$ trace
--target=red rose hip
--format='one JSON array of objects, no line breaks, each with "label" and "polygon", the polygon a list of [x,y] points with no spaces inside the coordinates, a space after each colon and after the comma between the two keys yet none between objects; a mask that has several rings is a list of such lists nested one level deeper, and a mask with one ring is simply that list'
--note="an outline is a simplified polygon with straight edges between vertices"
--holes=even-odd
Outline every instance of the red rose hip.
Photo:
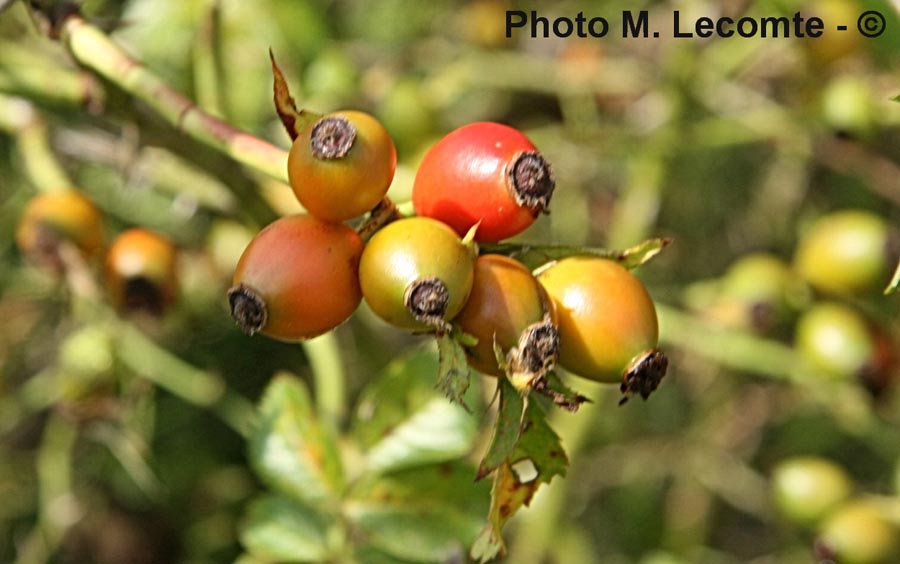
[{"label": "red rose hip", "polygon": [[461,236],[477,223],[481,222],[474,238],[480,242],[494,242],[516,235],[531,225],[537,216],[547,208],[555,186],[552,168],[526,136],[512,127],[490,122],[479,122],[464,126],[450,133],[429,150],[418,169],[413,188],[413,204],[417,215],[437,219],[451,226]]}]

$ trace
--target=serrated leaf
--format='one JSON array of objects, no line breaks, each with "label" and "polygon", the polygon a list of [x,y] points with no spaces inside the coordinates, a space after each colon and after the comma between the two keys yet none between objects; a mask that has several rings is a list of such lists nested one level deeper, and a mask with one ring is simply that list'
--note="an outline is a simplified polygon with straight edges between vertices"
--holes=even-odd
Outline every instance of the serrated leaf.
[{"label": "serrated leaf", "polygon": [[529,401],[526,410],[524,428],[511,458],[509,462],[515,463],[528,458],[534,465],[538,475],[534,481],[549,483],[554,476],[564,476],[568,466],[568,459],[562,446],[559,436],[555,433],[546,420],[546,414],[537,401]]},{"label": "serrated leaf", "polygon": [[346,514],[356,527],[364,533],[370,544],[392,556],[416,562],[436,562],[461,561],[466,552],[466,546],[474,540],[480,529],[480,523],[463,517],[452,511],[431,510],[397,507],[374,503],[354,503],[347,506]]},{"label": "serrated leaf", "polygon": [[439,373],[437,387],[451,401],[462,406],[468,410],[464,397],[470,385],[471,373],[463,346],[456,337],[456,330],[436,335],[439,355]]},{"label": "serrated leaf", "polygon": [[891,281],[886,288],[884,292],[886,296],[887,295],[897,292],[900,287],[900,261],[898,264]]},{"label": "serrated leaf", "polygon": [[336,498],[343,489],[343,472],[335,440],[329,431],[316,419],[307,389],[301,381],[289,375],[279,375],[274,378],[267,388],[260,405],[260,419],[249,440],[250,462],[259,477],[273,490],[297,501],[314,504]]},{"label": "serrated leaf", "polygon": [[469,452],[477,431],[476,420],[458,405],[449,403],[445,398],[435,396],[432,400],[413,413],[370,449],[367,456],[369,469],[378,473],[430,463],[447,461],[463,456]]},{"label": "serrated leaf", "polygon": [[305,127],[319,119],[321,115],[306,110],[298,109],[282,72],[275,61],[274,54],[270,48],[269,52],[273,74],[273,80],[274,102],[277,113],[291,140],[295,140]]},{"label": "serrated leaf", "polygon": [[435,397],[440,397],[433,387],[438,370],[438,361],[436,352],[430,347],[419,347],[393,361],[367,385],[360,395],[354,414],[353,434],[364,449],[369,449],[381,440],[395,428],[403,423],[411,414],[420,409]]},{"label": "serrated leaf", "polygon": [[329,519],[308,507],[278,496],[266,495],[255,500],[250,504],[240,536],[241,543],[254,559],[270,562],[323,562],[328,560],[330,551],[327,544],[328,530],[332,524]]},{"label": "serrated leaf", "polygon": [[465,548],[472,543],[482,526],[484,515],[488,508],[489,488],[487,483],[472,484],[472,466],[458,461],[449,463],[405,470],[363,480],[350,493],[345,512],[356,527],[366,533],[366,538],[376,548],[394,557],[412,561],[445,562],[465,554]]},{"label": "serrated leaf", "polygon": [[513,453],[521,434],[526,401],[506,378],[499,378],[499,399],[498,416],[489,448],[487,453],[480,464],[476,480],[481,480],[505,462]]},{"label": "serrated leaf", "polygon": [[540,484],[536,481],[521,483],[509,463],[505,463],[498,467],[494,475],[491,493],[491,506],[487,523],[474,543],[470,552],[470,557],[478,562],[485,563],[501,556],[505,555],[506,547],[501,535],[502,528],[509,519],[519,508],[529,503]]},{"label": "serrated leaf", "polygon": [[461,460],[455,460],[449,462],[396,471],[377,476],[368,476],[357,482],[347,497],[359,501],[371,501],[376,500],[383,503],[407,507],[430,508],[435,510],[450,509],[460,511],[475,518],[480,522],[487,508],[487,501],[490,487],[487,482],[473,483],[472,476],[474,469],[471,465]]},{"label": "serrated leaf", "polygon": [[630,270],[646,263],[657,255],[675,240],[669,238],[652,238],[624,250],[612,250],[596,247],[590,247],[563,245],[536,245],[509,243],[500,243],[481,246],[482,252],[503,254],[514,257],[520,261],[533,268],[546,263],[574,256],[591,256],[609,259],[618,262]]},{"label": "serrated leaf", "polygon": [[[527,401],[525,412],[525,425],[513,452],[494,472],[491,494],[491,505],[487,523],[472,548],[469,556],[480,562],[487,562],[505,553],[505,545],[501,535],[503,525],[524,505],[528,505],[534,494],[541,484],[550,482],[555,475],[564,476],[568,466],[568,461],[559,438],[547,423],[544,412],[536,401]],[[536,474],[521,479],[514,468],[526,460],[530,461]]]},{"label": "serrated leaf", "polygon": [[546,397],[557,406],[568,411],[575,412],[579,409],[582,403],[591,401],[587,397],[580,394],[564,384],[556,372],[551,371],[534,383],[533,388],[534,391]]}]

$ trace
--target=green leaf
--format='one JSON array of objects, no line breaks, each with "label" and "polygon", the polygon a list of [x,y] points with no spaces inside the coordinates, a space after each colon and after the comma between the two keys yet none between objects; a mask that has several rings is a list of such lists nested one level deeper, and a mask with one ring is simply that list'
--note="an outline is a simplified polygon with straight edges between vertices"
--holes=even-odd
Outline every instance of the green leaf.
[{"label": "green leaf", "polygon": [[264,560],[262,560],[248,553],[244,553],[234,560],[233,564],[269,564]]},{"label": "green leaf", "polygon": [[413,466],[450,460],[463,456],[469,452],[477,431],[476,421],[471,415],[458,405],[449,403],[445,398],[436,396],[396,427],[369,450],[367,457],[370,469],[379,473]]},{"label": "green leaf", "polygon": [[436,336],[439,354],[439,372],[437,388],[453,402],[467,408],[464,397],[470,385],[471,374],[466,357],[465,349],[457,337],[459,333],[455,328],[453,331],[443,333]]},{"label": "green leaf", "polygon": [[356,564],[410,564],[409,560],[400,559],[386,553],[371,546],[363,546],[355,549],[353,555],[353,561]]},{"label": "green leaf", "polygon": [[513,386],[507,378],[499,378],[499,401],[498,416],[491,442],[487,453],[480,464],[476,480],[481,480],[497,468],[512,455],[521,434],[525,409],[525,400]]},{"label": "green leaf", "polygon": [[284,76],[277,64],[271,48],[269,52],[273,74],[274,103],[278,115],[291,139],[295,140],[306,126],[319,119],[321,115],[297,108],[295,101],[291,94]]},{"label": "green leaf", "polygon": [[364,449],[370,448],[380,441],[394,428],[399,425],[413,412],[419,409],[438,395],[433,388],[434,378],[438,370],[438,360],[434,350],[424,347],[419,347],[391,362],[384,371],[371,381],[361,394],[354,413],[354,435]]},{"label": "green leaf", "polygon": [[506,547],[501,535],[502,527],[508,520],[520,507],[529,503],[538,487],[539,483],[535,481],[524,483],[520,482],[510,464],[504,463],[497,470],[494,475],[491,493],[491,505],[487,523],[474,543],[470,552],[470,556],[473,560],[484,563],[505,555]]},{"label": "green leaf", "polygon": [[612,250],[596,247],[588,247],[564,245],[535,245],[511,243],[502,243],[481,245],[481,252],[503,254],[514,257],[529,266],[534,267],[554,261],[573,256],[591,256],[605,258],[618,262],[628,269],[632,269],[645,263],[652,259],[673,242],[672,238],[652,238],[644,241],[634,246],[624,250]]},{"label": "green leaf", "polygon": [[370,545],[393,557],[416,562],[434,562],[463,561],[466,548],[473,542],[482,527],[484,515],[488,508],[488,483],[473,484],[472,477],[474,470],[470,465],[459,461],[394,472],[386,475],[363,480],[350,493],[349,500],[345,505],[345,514],[357,529],[363,532]]},{"label": "green leaf", "polygon": [[566,386],[555,371],[551,371],[542,378],[535,382],[533,386],[534,391],[546,397],[557,406],[568,411],[575,412],[579,409],[581,404],[591,400]]},{"label": "green leaf", "polygon": [[378,476],[368,476],[360,480],[349,494],[347,498],[357,501],[371,502],[376,501],[387,505],[436,511],[456,511],[466,515],[480,526],[488,506],[488,498],[490,486],[487,482],[473,483],[474,468],[466,462],[458,460],[451,462],[401,470]]},{"label": "green leaf", "polygon": [[[559,438],[546,421],[545,413],[537,401],[531,400],[526,402],[523,430],[512,454],[505,459],[494,472],[488,521],[472,548],[470,555],[473,559],[483,563],[505,554],[505,545],[501,535],[503,525],[524,505],[528,505],[541,484],[550,482],[555,475],[564,476],[567,469],[568,461]],[[527,461],[534,467],[529,473]]]},{"label": "green leaf", "polygon": [[884,292],[886,296],[887,295],[897,292],[900,287],[900,261],[898,264],[891,281],[886,288]]},{"label": "green leaf", "polygon": [[535,481],[547,483],[555,476],[564,476],[568,466],[568,460],[559,437],[548,424],[545,412],[537,401],[528,401],[525,417],[524,430],[518,442],[510,461],[515,463],[525,459],[531,460],[537,471],[537,477]]},{"label": "green leaf", "polygon": [[260,404],[260,422],[249,438],[250,462],[261,479],[273,490],[298,501],[314,504],[336,498],[343,488],[343,472],[335,440],[329,431],[319,423],[315,416],[307,389],[301,381],[289,375],[277,375],[269,385]]},{"label": "green leaf", "polygon": [[[379,473],[430,463],[446,461],[465,455],[470,451],[477,434],[478,419],[458,405],[450,403],[434,389],[434,384],[438,369],[438,361],[434,349],[422,347],[391,363],[382,375],[375,379],[362,393],[354,418],[354,434],[367,452],[369,468]],[[473,386],[466,398],[471,405],[480,401],[479,390]]]},{"label": "green leaf", "polygon": [[253,558],[268,562],[323,562],[329,559],[330,553],[327,540],[329,528],[333,525],[328,518],[307,507],[281,497],[266,495],[255,500],[250,504],[240,536],[240,541]]}]

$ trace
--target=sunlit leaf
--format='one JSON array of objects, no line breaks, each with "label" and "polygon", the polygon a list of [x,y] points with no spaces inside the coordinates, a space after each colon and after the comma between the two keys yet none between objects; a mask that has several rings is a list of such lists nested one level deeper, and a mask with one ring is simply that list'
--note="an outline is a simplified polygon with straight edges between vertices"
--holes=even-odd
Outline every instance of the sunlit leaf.
[{"label": "sunlit leaf", "polygon": [[413,413],[402,423],[395,428],[369,450],[368,455],[369,468],[376,472],[382,472],[429,463],[446,461],[463,456],[468,453],[477,432],[476,420],[460,406],[449,402],[443,397],[436,397]]},{"label": "sunlit leaf", "polygon": [[326,517],[307,507],[277,496],[266,495],[257,499],[250,504],[239,540],[255,561],[272,562],[323,562],[329,559],[329,550],[327,542],[328,530],[331,525]]},{"label": "sunlit leaf", "polygon": [[886,288],[884,294],[888,295],[898,291],[900,288],[900,261],[898,264],[891,281]]},{"label": "sunlit leaf", "polygon": [[472,484],[473,467],[460,462],[452,462],[396,472],[364,481],[350,493],[350,500],[345,506],[345,513],[356,528],[364,532],[369,544],[394,557],[420,562],[436,562],[459,561],[482,527],[484,515],[488,508],[488,484]]},{"label": "sunlit leaf", "polygon": [[275,108],[288,134],[293,141],[305,127],[319,119],[321,115],[297,108],[295,101],[291,94],[284,76],[277,64],[271,48],[269,52],[273,74],[273,84]]},{"label": "sunlit leaf", "polygon": [[274,378],[267,389],[260,405],[260,421],[250,438],[250,461],[258,475],[270,488],[291,498],[302,502],[315,503],[334,498],[344,488],[341,463],[334,438],[316,419],[307,389],[301,381],[288,375],[281,375]]},{"label": "sunlit leaf", "polygon": [[409,560],[400,559],[371,546],[364,546],[356,549],[353,554],[353,561],[357,564],[410,564]]},{"label": "sunlit leaf", "polygon": [[433,383],[438,370],[438,360],[435,352],[432,348],[419,347],[393,360],[381,373],[376,375],[361,393],[354,414],[353,433],[364,449],[368,449],[380,441],[394,428],[405,420],[411,412],[419,409],[438,395],[435,391]]},{"label": "sunlit leaf", "polygon": [[675,240],[668,238],[652,238],[644,241],[627,249],[621,250],[613,250],[596,247],[590,247],[563,245],[535,245],[511,243],[502,243],[481,245],[481,252],[486,253],[497,253],[514,257],[532,268],[554,261],[574,256],[591,256],[605,258],[618,262],[627,268],[632,269],[649,261],[657,255]]},{"label": "sunlit leaf", "polygon": [[[457,404],[452,404],[436,390],[434,385],[438,370],[438,362],[434,349],[424,347],[391,363],[385,371],[364,390],[355,413],[354,434],[367,452],[369,468],[378,473],[435,462],[444,462],[469,453],[476,436],[478,419]],[[469,403],[478,402],[478,390],[473,388],[466,398]]]}]

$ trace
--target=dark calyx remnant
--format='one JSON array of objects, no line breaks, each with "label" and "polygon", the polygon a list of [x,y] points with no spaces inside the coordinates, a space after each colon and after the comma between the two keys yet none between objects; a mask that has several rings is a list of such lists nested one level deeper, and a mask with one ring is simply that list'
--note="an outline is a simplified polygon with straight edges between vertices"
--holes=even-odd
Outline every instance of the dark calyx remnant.
[{"label": "dark calyx remnant", "polygon": [[245,285],[240,284],[228,290],[227,295],[231,310],[231,316],[244,333],[251,336],[264,328],[267,322],[268,314],[265,302],[258,293]]},{"label": "dark calyx remnant", "polygon": [[548,206],[555,187],[555,182],[553,173],[549,163],[537,152],[523,152],[516,157],[510,171],[510,178],[512,195],[518,205],[529,208],[536,214],[544,211]]},{"label": "dark calyx remnant", "polygon": [[656,390],[660,382],[665,375],[668,365],[668,360],[665,354],[655,349],[644,354],[635,360],[625,372],[620,388],[624,396],[619,402],[620,406],[628,401],[628,394],[639,394],[645,400]]},{"label": "dark calyx remnant", "polygon": [[160,286],[147,278],[143,276],[136,276],[127,279],[124,284],[123,293],[123,308],[128,311],[143,311],[156,316],[161,316],[168,304],[168,298],[163,292]]},{"label": "dark calyx remnant", "polygon": [[313,127],[310,138],[310,145],[313,156],[321,160],[340,159],[347,155],[353,146],[356,139],[357,131],[356,127],[345,118],[338,116],[322,118]]},{"label": "dark calyx remnant", "polygon": [[523,373],[531,375],[533,379],[539,378],[555,368],[558,360],[559,352],[559,334],[553,323],[548,320],[530,325],[525,330],[520,337],[518,346],[511,350],[508,360],[510,367],[514,373]]},{"label": "dark calyx remnant", "polygon": [[446,331],[450,329],[449,323],[444,319],[450,300],[450,295],[447,286],[439,279],[435,277],[427,277],[415,280],[407,288],[405,292],[404,303],[407,309],[416,320],[435,328],[439,331]]}]

